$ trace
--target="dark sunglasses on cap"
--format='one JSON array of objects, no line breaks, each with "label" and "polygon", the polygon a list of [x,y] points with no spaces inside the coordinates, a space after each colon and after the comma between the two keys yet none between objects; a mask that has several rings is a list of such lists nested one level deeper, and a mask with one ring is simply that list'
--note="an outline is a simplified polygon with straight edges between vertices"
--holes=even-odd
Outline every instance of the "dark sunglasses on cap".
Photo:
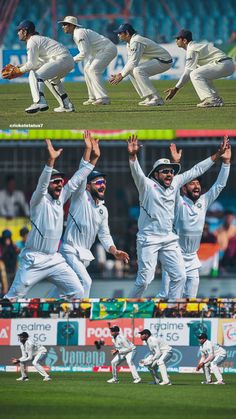
[{"label": "dark sunglasses on cap", "polygon": [[99,185],[105,184],[106,186],[106,180],[104,179],[98,179],[100,180],[91,181],[90,183],[100,186]]},{"label": "dark sunglasses on cap", "polygon": [[170,168],[171,169],[165,168],[167,169],[160,169],[158,172],[160,173],[167,174],[171,173],[170,174],[174,175],[175,171],[174,173],[174,169]]},{"label": "dark sunglasses on cap", "polygon": [[61,183],[64,184],[64,179],[60,178],[56,178],[51,180],[50,179],[50,183],[53,183],[57,185]]}]

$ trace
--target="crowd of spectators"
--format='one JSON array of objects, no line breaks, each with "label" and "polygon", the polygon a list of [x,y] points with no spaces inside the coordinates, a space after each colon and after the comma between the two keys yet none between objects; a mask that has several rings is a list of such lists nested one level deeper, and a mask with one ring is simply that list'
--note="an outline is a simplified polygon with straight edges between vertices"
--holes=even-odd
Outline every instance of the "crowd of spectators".
[{"label": "crowd of spectators", "polygon": [[[81,301],[75,300],[70,302],[63,300],[43,299],[35,298],[33,299],[23,300],[16,302],[12,302],[4,300],[0,300],[0,318],[83,318],[90,318],[93,300],[85,300]],[[154,318],[227,318],[236,318],[236,299],[220,299],[188,300],[176,302],[170,302],[154,299],[154,308],[152,316]],[[111,308],[116,300],[108,299],[95,300],[101,302],[111,303]],[[140,303],[143,305],[147,300],[139,300],[135,302],[135,306]],[[121,311],[121,317],[125,317],[122,309]],[[125,300],[132,302],[134,300]],[[133,310],[137,310],[136,306]],[[111,316],[111,309],[109,313]],[[130,313],[127,317],[130,317]]]}]

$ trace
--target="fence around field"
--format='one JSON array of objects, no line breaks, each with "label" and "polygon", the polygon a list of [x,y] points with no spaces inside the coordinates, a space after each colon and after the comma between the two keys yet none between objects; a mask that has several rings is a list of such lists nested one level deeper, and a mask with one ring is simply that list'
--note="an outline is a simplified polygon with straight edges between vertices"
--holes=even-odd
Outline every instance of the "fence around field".
[{"label": "fence around field", "polygon": [[[147,355],[148,350],[141,340],[138,332],[146,328],[150,330],[152,334],[164,340],[173,347],[173,355],[167,366],[169,371],[176,372],[194,372],[199,356],[199,344],[197,336],[203,332],[207,333],[209,339],[214,343],[218,343],[224,346],[227,352],[227,358],[223,365],[224,372],[236,373],[236,319],[230,318],[146,318],[111,318],[100,320],[94,320],[82,318],[22,318],[0,319],[0,371],[16,371],[18,367],[10,366],[10,358],[18,356],[20,351],[19,347],[18,334],[26,331],[34,341],[47,347],[47,356],[45,362],[45,366],[52,371],[81,371],[106,372],[110,371],[112,341],[110,331],[111,325],[118,325],[122,334],[136,345],[137,349],[134,361],[139,371],[147,371],[139,366],[139,361]],[[127,366],[122,367],[122,371],[128,371]],[[140,302],[134,304],[144,304]]]}]

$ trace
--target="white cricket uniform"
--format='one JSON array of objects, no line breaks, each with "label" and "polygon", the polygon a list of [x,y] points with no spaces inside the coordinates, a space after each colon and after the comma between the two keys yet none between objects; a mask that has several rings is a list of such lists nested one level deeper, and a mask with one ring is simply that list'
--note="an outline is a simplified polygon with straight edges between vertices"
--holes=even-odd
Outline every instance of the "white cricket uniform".
[{"label": "white cricket uniform", "polygon": [[212,80],[232,75],[234,71],[234,65],[233,60],[222,51],[214,46],[213,44],[204,42],[200,43],[192,41],[188,43],[186,53],[186,63],[184,72],[180,79],[176,85],[177,88],[180,88],[191,79],[193,85],[201,101],[202,99],[218,97],[218,94],[213,85]]},{"label": "white cricket uniform", "polygon": [[150,360],[150,364],[160,365],[165,363],[166,362],[171,358],[172,354],[172,347],[162,340],[153,336],[150,336],[147,341],[147,345],[150,351],[150,354],[148,358]]},{"label": "white cricket uniform", "polygon": [[136,346],[131,342],[123,336],[119,334],[115,337],[116,338],[112,337],[112,341],[114,346],[119,352],[120,353],[116,354],[111,362],[113,379],[118,380],[117,368],[118,364],[119,366],[125,359],[129,367],[134,380],[140,378],[138,374],[134,363],[133,364],[133,360],[136,350]]},{"label": "white cricket uniform", "polygon": [[66,261],[76,273],[84,288],[84,298],[88,298],[89,296],[92,280],[86,269],[90,262],[94,258],[90,250],[97,236],[107,252],[111,246],[115,246],[113,240],[110,234],[108,223],[108,212],[102,201],[96,204],[89,191],[86,190],[87,180],[86,178],[77,190],[73,193],[69,210],[66,229],[63,237],[63,241],[60,250]]},{"label": "white cricket uniform", "polygon": [[69,100],[62,83],[61,78],[65,77],[74,67],[74,62],[72,56],[67,48],[53,39],[39,35],[32,35],[27,42],[27,62],[20,68],[23,73],[29,72],[29,81],[33,102],[38,103],[44,94],[44,81],[61,106],[67,105]]},{"label": "white cricket uniform", "polygon": [[[179,237],[179,242],[183,256],[187,278],[186,280],[183,298],[196,298],[199,284],[199,269],[201,265],[197,254],[200,244],[202,234],[205,222],[206,213],[211,204],[215,201],[223,189],[226,185],[228,178],[230,169],[230,165],[226,164],[222,164],[221,169],[216,181],[206,194],[201,195],[195,203],[186,196],[180,196],[176,203],[175,212],[174,230],[175,230]],[[157,296],[159,298],[167,298],[169,286],[169,275],[164,270],[162,273],[162,286],[160,291]]]},{"label": "white cricket uniform", "polygon": [[160,73],[162,73],[170,69],[173,63],[172,58],[169,52],[155,42],[149,39],[136,34],[133,34],[127,46],[128,59],[125,66],[121,72],[123,78],[129,75],[131,81],[139,96],[143,98],[153,94],[158,95],[156,89],[152,83],[150,77]]},{"label": "white cricket uniform", "polygon": [[137,160],[130,162],[131,173],[139,193],[140,209],[140,214],[138,222],[137,246],[138,268],[138,273],[134,287],[131,293],[130,297],[135,298],[141,297],[143,293],[154,278],[158,256],[164,270],[168,271],[170,278],[170,283],[168,299],[182,298],[186,277],[183,256],[178,241],[178,235],[173,232],[174,215],[176,196],[183,185],[201,175],[214,164],[211,158],[207,158],[189,170],[181,174],[174,176],[171,187],[165,188],[156,181],[145,176]]},{"label": "white cricket uniform", "polygon": [[47,352],[47,349],[43,346],[39,345],[35,343],[30,339],[27,339],[24,344],[22,342],[20,345],[22,355],[20,359],[19,357],[21,373],[22,377],[23,377],[27,376],[26,367],[26,363],[31,360],[33,365],[39,373],[44,377],[48,377],[48,375],[44,369],[40,364],[40,362],[44,360]]},{"label": "white cricket uniform", "polygon": [[161,378],[162,376],[162,381],[166,383],[169,382],[169,378],[167,372],[166,366],[166,362],[171,359],[172,355],[172,347],[170,346],[164,341],[151,335],[146,342],[147,345],[151,353],[142,361],[144,361],[143,365],[146,365],[154,379],[155,383],[159,384],[160,380],[158,374],[158,369],[160,370]]},{"label": "white cricket uniform", "polygon": [[30,211],[32,228],[28,236],[25,247],[20,254],[20,265],[12,285],[5,298],[19,297],[24,298],[30,288],[39,282],[45,279],[57,286],[61,293],[69,297],[78,298],[83,298],[83,289],[78,279],[76,274],[66,262],[62,255],[57,252],[63,229],[63,206],[73,193],[95,167],[88,162],[84,162],[82,167],[75,173],[62,190],[58,200],[53,199],[48,192],[48,188],[52,172],[52,168],[46,165],[39,179],[37,187],[30,201]]},{"label": "white cricket uniform", "polygon": [[108,97],[107,91],[104,87],[102,80],[102,75],[105,69],[116,56],[117,54],[117,48],[115,44],[107,38],[90,29],[80,28],[75,28],[73,35],[73,38],[80,52],[74,58],[74,62],[85,61],[84,72],[86,84],[87,86],[89,99],[93,100]]},{"label": "white cricket uniform", "polygon": [[219,366],[223,363],[226,358],[227,354],[225,349],[221,346],[217,344],[213,345],[211,341],[207,340],[200,346],[200,349],[201,357],[200,362],[202,362],[207,361],[209,358],[209,362],[204,363],[204,372],[206,377],[206,381],[210,382],[211,380],[211,371],[215,376],[218,382],[224,380],[220,371]]}]

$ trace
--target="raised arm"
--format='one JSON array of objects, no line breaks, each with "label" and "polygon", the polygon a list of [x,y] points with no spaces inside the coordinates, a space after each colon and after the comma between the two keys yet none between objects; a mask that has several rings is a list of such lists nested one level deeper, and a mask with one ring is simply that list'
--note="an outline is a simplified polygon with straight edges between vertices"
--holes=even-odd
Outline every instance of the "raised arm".
[{"label": "raised arm", "polygon": [[140,166],[137,158],[137,154],[139,150],[142,146],[138,142],[137,136],[133,135],[128,139],[127,145],[128,145],[129,162],[132,176],[134,180],[136,186],[139,192],[140,192],[144,191],[145,187],[145,183],[146,177],[142,170]]},{"label": "raised arm", "polygon": [[207,208],[215,201],[223,189],[226,185],[228,178],[230,170],[231,154],[231,146],[228,142],[228,144],[227,148],[225,152],[221,157],[222,163],[220,171],[216,180],[212,187],[209,190],[205,195],[206,202]]},{"label": "raised arm", "polygon": [[224,137],[224,139],[216,153],[215,153],[210,157],[198,163],[189,170],[181,174],[176,176],[176,178],[178,182],[179,187],[181,187],[192,180],[193,179],[195,179],[200,176],[208,170],[225,152],[228,146],[229,141],[228,137]]},{"label": "raised arm", "polygon": [[50,139],[45,140],[48,152],[48,158],[47,163],[38,181],[38,183],[35,191],[33,194],[30,202],[31,206],[33,205],[37,205],[41,200],[47,193],[49,184],[50,182],[52,171],[53,168],[56,160],[61,154],[63,150],[62,148],[55,150],[52,144]]}]

